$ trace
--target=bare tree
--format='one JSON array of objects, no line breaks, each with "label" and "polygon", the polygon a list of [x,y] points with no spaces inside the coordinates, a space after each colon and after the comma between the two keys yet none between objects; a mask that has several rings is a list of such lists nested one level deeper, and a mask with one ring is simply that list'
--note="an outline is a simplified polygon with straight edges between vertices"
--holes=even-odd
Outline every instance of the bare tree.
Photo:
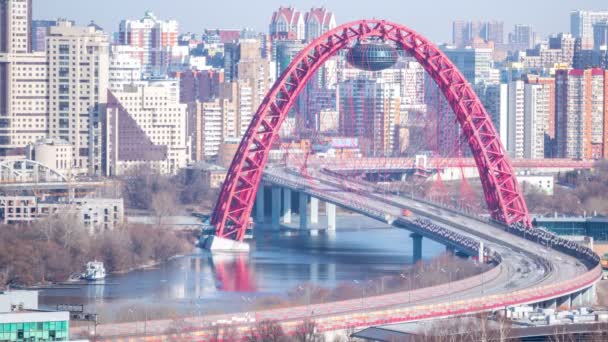
[{"label": "bare tree", "polygon": [[317,333],[317,329],[316,322],[310,319],[306,319],[298,325],[295,330],[294,339],[299,342],[323,342],[324,340],[323,335]]},{"label": "bare tree", "polygon": [[255,326],[251,328],[247,339],[250,342],[279,342],[285,340],[285,335],[283,330],[281,326],[278,322],[270,320],[265,320],[258,322]]},{"label": "bare tree", "polygon": [[158,220],[157,224],[160,225],[162,224],[162,218],[175,214],[177,211],[177,200],[174,193],[169,191],[160,191],[162,192],[155,193],[152,197],[152,201],[151,205],[154,212]]}]

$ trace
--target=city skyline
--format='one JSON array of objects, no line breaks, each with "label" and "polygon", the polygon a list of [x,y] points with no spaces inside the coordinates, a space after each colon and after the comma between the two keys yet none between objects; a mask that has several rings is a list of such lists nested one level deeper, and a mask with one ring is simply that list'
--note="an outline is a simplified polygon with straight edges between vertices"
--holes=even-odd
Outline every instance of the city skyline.
[{"label": "city skyline", "polygon": [[[206,3],[181,0],[169,4],[164,0],[134,1],[127,2],[115,0],[98,2],[75,0],[60,0],[48,1],[34,0],[35,8],[34,19],[55,19],[60,17],[75,20],[80,24],[88,24],[92,19],[109,33],[117,31],[120,20],[127,18],[141,18],[146,10],[154,11],[160,18],[179,20],[180,32],[201,32],[206,28],[212,29],[217,28],[230,29],[251,28],[257,31],[266,32],[271,14],[278,6],[292,6],[304,11],[312,7],[324,6],[335,13],[338,23],[367,18],[384,18],[405,24],[415,29],[436,42],[451,42],[452,20],[497,20],[505,22],[505,34],[511,31],[515,24],[530,24],[543,36],[560,32],[569,32],[569,16],[571,11],[577,9],[599,10],[608,9],[608,5],[599,0],[581,0],[575,4],[565,3],[557,3],[547,0],[528,2],[521,0],[506,2],[473,0],[466,6],[448,1],[440,1],[443,11],[435,14],[438,2],[428,3],[420,2],[410,5],[413,8],[406,8],[402,2],[395,0],[384,1],[382,8],[372,3],[352,3],[342,0],[336,1],[292,0],[287,2],[280,0],[265,1],[262,6],[256,3],[243,1],[233,2],[217,2],[210,5]],[[549,17],[537,15],[551,7],[554,16]],[[234,10],[235,2],[240,6],[239,10]],[[232,13],[228,17],[216,13]],[[563,20],[553,20],[557,16]],[[106,11],[108,7],[116,10]],[[431,15],[434,20],[428,20]],[[520,10],[525,7],[525,11]]]}]

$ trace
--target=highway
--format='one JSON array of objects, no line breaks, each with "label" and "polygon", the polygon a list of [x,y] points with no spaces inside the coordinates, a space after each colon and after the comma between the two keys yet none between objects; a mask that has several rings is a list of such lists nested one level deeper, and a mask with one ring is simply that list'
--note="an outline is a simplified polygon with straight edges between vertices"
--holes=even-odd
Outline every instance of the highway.
[{"label": "highway", "polygon": [[[434,287],[346,301],[238,314],[186,318],[180,324],[180,336],[192,340],[208,340],[217,326],[232,325],[242,333],[246,333],[253,322],[267,319],[279,321],[286,332],[292,332],[303,319],[314,318],[318,331],[330,331],[348,328],[442,317],[503,308],[510,305],[537,303],[578,291],[593,284],[601,276],[601,269],[591,264],[587,265],[574,257],[507,232],[498,226],[444,209],[392,194],[378,193],[373,185],[346,180],[323,172],[309,169],[306,178],[296,171],[275,167],[267,167],[264,177],[264,183],[290,188],[388,223],[430,237],[436,237],[420,225],[420,220],[453,233],[457,237],[481,242],[491,252],[501,256],[497,266],[483,274]],[[139,336],[142,332],[140,322],[97,326],[98,341],[105,337],[114,341],[116,336]],[[146,322],[146,335],[165,336],[176,323],[170,319]],[[407,217],[401,216],[403,207],[409,209],[415,214]],[[458,240],[446,242],[457,245]],[[79,332],[78,328],[72,328],[73,333]]]}]

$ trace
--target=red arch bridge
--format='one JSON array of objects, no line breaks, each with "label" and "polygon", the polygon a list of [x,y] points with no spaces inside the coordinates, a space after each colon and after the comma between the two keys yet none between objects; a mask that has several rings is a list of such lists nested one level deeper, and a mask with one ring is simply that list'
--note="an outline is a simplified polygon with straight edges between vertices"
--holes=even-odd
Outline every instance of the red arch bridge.
[{"label": "red arch bridge", "polygon": [[[301,228],[307,228],[309,204],[312,221],[317,220],[314,207],[321,201],[326,203],[329,230],[335,228],[335,206],[341,206],[413,232],[416,255],[423,237],[431,238],[496,266],[482,275],[437,287],[369,298],[364,302],[359,300],[317,305],[313,310],[320,332],[392,322],[401,322],[500,309],[521,304],[556,305],[578,305],[594,300],[594,283],[602,276],[599,258],[590,250],[559,238],[542,230],[532,229],[527,208],[510,161],[487,112],[464,77],[441,51],[420,34],[404,26],[381,20],[363,20],[342,25],[326,33],[311,43],[297,56],[268,93],[255,115],[238,149],[223,186],[212,217],[217,234],[206,241],[209,249],[247,250],[243,242],[258,189],[271,186],[273,225],[290,219],[291,193],[298,192]],[[393,42],[419,62],[444,94],[470,147],[479,174],[491,220],[470,216],[425,202],[392,194],[379,195],[372,184],[355,183],[317,169],[297,170],[266,166],[271,147],[277,138],[279,129],[298,95],[312,76],[327,59],[356,42],[372,37]],[[256,313],[256,319],[278,319],[288,332],[293,332],[298,321],[311,317],[310,306]],[[244,332],[252,322],[232,317],[208,317],[201,328],[199,319],[193,317],[191,330],[181,333],[196,339],[204,340],[209,336],[213,322],[228,321]],[[153,324],[148,324],[148,332],[162,334],[163,325],[160,321],[156,332]],[[412,211],[411,215],[402,216],[403,208]],[[120,327],[108,327],[108,335]]]}]

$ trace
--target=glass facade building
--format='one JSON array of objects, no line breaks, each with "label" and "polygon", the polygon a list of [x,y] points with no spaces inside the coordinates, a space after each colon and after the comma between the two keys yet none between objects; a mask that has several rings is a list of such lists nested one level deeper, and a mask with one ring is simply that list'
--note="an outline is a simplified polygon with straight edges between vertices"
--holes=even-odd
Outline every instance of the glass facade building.
[{"label": "glass facade building", "polygon": [[[47,341],[68,341],[69,322],[66,320],[61,321],[45,321],[13,323],[0,323],[0,342],[6,342]],[[20,315],[27,315],[27,313],[23,313]]]},{"label": "glass facade building", "polygon": [[533,219],[533,224],[538,227],[543,227],[553,232],[558,235],[562,235],[571,236],[575,235],[592,237],[596,241],[608,241],[608,218],[602,217],[550,217],[543,217]]}]

